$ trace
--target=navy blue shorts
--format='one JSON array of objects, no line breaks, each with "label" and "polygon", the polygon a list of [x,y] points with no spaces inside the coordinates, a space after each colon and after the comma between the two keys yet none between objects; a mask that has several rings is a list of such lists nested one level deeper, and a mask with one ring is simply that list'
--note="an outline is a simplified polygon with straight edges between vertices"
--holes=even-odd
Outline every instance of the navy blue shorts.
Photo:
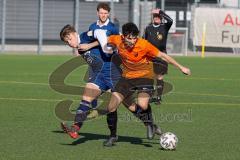
[{"label": "navy blue shorts", "polygon": [[92,67],[89,67],[89,72],[88,83],[92,83],[97,85],[102,91],[106,91],[110,89],[112,90],[110,91],[114,91],[115,86],[118,82],[121,77],[121,72],[119,70],[111,68],[111,69],[102,67],[104,68],[99,72],[95,72]]}]

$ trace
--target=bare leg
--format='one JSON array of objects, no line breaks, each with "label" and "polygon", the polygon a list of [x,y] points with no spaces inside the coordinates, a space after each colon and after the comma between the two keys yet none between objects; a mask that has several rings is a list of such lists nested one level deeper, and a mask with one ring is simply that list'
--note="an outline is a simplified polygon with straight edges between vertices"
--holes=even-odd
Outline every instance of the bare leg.
[{"label": "bare leg", "polygon": [[137,104],[142,108],[140,109],[147,110],[149,102],[150,96],[148,93],[141,92],[139,93],[138,94],[138,100]]},{"label": "bare leg", "polygon": [[124,99],[123,95],[117,92],[113,92],[111,96],[111,98],[108,106],[108,110],[109,112],[113,112],[116,111],[116,110],[120,104],[123,100]]}]

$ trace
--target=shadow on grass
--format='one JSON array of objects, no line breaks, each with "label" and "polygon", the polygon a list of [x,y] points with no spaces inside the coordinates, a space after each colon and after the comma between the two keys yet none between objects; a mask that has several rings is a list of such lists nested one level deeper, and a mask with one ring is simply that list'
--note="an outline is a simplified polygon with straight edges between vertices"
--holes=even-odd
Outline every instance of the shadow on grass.
[{"label": "shadow on grass", "polygon": [[[60,143],[62,144],[60,145],[65,145],[76,146],[76,145],[85,143],[87,141],[95,140],[99,140],[104,139],[104,141],[110,137],[105,135],[100,134],[88,133],[80,133],[80,138],[76,140],[69,144]],[[152,144],[158,144],[154,140],[150,140],[147,142],[142,141],[147,138],[142,138],[127,136],[118,136],[118,142],[128,142],[135,145],[142,145],[146,147],[153,147]],[[65,133],[62,131],[51,131],[54,133]]]}]

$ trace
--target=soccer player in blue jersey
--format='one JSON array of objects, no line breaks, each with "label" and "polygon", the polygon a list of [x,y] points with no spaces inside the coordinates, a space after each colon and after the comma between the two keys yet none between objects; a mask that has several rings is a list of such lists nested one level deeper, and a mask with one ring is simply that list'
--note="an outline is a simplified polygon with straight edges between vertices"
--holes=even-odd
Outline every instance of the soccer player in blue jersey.
[{"label": "soccer player in blue jersey", "polygon": [[[111,63],[111,56],[103,52],[100,46],[91,49],[90,54],[95,57],[96,57],[103,62],[100,68],[98,64],[94,67],[90,67],[90,74],[88,83],[86,84],[86,88],[84,92],[83,98],[77,111],[76,115],[81,115],[77,113],[79,112],[88,112],[90,104],[93,99],[99,96],[102,92],[113,88],[113,84],[120,78],[119,68],[115,67],[115,65]],[[97,7],[97,14],[99,18],[98,21],[90,25],[89,30],[102,29],[107,31],[107,35],[119,34],[119,31],[109,19],[109,15],[110,9],[109,5],[106,3],[99,3]],[[110,137],[115,137],[111,140],[116,140],[117,118],[117,112],[107,115],[107,120],[109,129],[111,133]],[[68,35],[66,40],[64,36],[60,37],[63,41],[68,42],[69,46],[75,48],[79,48],[77,41],[71,38],[75,35],[71,35],[69,39]],[[81,128],[82,122],[74,124],[72,128],[75,128],[75,132],[67,132],[73,139],[78,137],[77,131]],[[82,44],[80,49],[87,50],[90,48],[89,45],[84,45]],[[97,110],[93,111],[89,118],[92,118],[97,115]],[[78,122],[80,117],[76,116],[75,122]],[[71,43],[75,43],[75,45],[71,45]],[[66,126],[63,124],[61,125],[64,127]],[[115,74],[112,77],[111,74]]]},{"label": "soccer player in blue jersey", "polygon": [[[76,115],[78,115],[78,112],[87,112],[91,109],[90,105],[92,101],[98,97],[104,91],[106,91],[113,88],[114,85],[120,77],[121,75],[120,71],[117,66],[114,65],[116,64],[111,63],[111,57],[109,57],[105,56],[105,59],[103,59],[104,55],[98,54],[92,51],[94,50],[92,49],[88,50],[90,51],[84,51],[78,50],[80,55],[82,56],[89,65],[89,76],[88,81],[85,87],[84,94],[83,92],[82,100],[78,109]],[[68,45],[73,48],[79,48],[81,44],[89,43],[88,44],[89,48],[93,48],[97,46],[98,42],[87,35],[87,32],[84,32],[81,34],[79,36],[74,27],[70,25],[65,25],[67,26],[64,26],[60,33],[61,40],[65,42]],[[82,124],[83,123],[78,123],[72,126],[75,130],[79,130]],[[77,132],[69,132],[69,135],[73,138],[78,138],[78,136]],[[66,129],[65,123],[62,123],[62,127]],[[78,116],[76,116],[75,122],[78,122]],[[114,76],[110,75],[114,73]],[[105,67],[107,66],[108,68]]]}]

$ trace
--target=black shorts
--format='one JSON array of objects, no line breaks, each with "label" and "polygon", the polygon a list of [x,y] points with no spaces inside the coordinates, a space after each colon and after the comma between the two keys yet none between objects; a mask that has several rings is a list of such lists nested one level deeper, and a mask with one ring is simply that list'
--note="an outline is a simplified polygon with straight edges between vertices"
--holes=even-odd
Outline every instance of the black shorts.
[{"label": "black shorts", "polygon": [[137,78],[131,79],[121,78],[116,85],[114,91],[115,92],[121,93],[124,97],[125,98],[126,98],[132,95],[137,91],[138,93],[141,92],[147,93],[151,96],[153,92],[154,88],[153,86],[154,82],[154,80],[153,79],[141,78]]},{"label": "black shorts", "polygon": [[159,58],[155,58],[154,57],[153,62],[154,73],[158,75],[160,74],[163,75],[168,73],[168,63],[165,61]]},{"label": "black shorts", "polygon": [[123,103],[125,107],[129,108],[129,106],[130,106],[135,103],[136,103],[135,98],[136,100],[136,95],[134,94],[130,95],[127,95],[129,96],[125,97],[122,103]]}]

